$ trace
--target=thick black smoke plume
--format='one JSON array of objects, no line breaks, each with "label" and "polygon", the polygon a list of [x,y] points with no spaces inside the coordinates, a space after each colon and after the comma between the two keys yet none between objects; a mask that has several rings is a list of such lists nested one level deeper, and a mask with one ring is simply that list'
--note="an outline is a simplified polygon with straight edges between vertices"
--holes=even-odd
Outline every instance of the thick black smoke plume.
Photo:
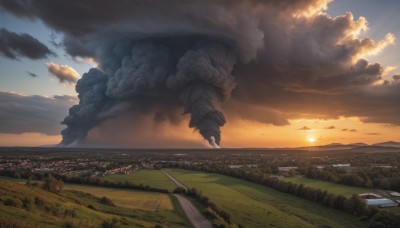
[{"label": "thick black smoke plume", "polygon": [[[147,109],[143,106],[156,106],[148,98],[153,97],[166,96],[166,92],[179,94],[184,107],[184,114],[190,114],[191,118],[189,127],[197,129],[203,137],[213,146],[212,136],[218,145],[221,140],[221,134],[220,127],[226,123],[223,113],[217,108],[219,104],[229,97],[231,92],[235,85],[234,79],[231,73],[237,57],[231,46],[218,41],[211,41],[204,38],[184,37],[179,39],[186,45],[181,46],[169,39],[161,39],[157,40],[147,39],[129,43],[126,48],[132,51],[123,55],[114,49],[112,55],[106,54],[100,63],[105,73],[97,69],[92,69],[77,82],[76,90],[79,94],[80,103],[72,107],[69,114],[62,123],[68,126],[62,131],[63,139],[62,144],[67,145],[81,141],[87,136],[88,131],[105,119],[109,117],[109,113],[116,114],[112,109],[120,110],[132,109],[140,112]],[[122,108],[116,108],[119,104],[124,104]],[[121,63],[115,62],[116,58]]]}]

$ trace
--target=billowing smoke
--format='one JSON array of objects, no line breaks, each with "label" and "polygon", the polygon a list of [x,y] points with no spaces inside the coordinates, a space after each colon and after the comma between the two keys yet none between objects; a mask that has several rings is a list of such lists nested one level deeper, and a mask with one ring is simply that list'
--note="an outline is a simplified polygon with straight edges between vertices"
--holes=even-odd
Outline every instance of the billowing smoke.
[{"label": "billowing smoke", "polygon": [[[180,38],[189,44],[186,50],[166,39],[161,39],[153,42],[147,39],[134,42],[128,46],[131,51],[121,58],[118,70],[103,64],[104,72],[109,72],[108,76],[97,69],[92,69],[77,82],[76,90],[79,94],[80,103],[70,109],[70,113],[63,122],[68,127],[62,131],[63,139],[62,144],[66,145],[83,140],[89,131],[103,120],[109,117],[107,112],[115,114],[109,110],[124,102],[124,107],[120,111],[137,108],[139,112],[154,105],[148,98],[163,96],[176,92],[179,97],[174,98],[181,101],[184,108],[183,114],[190,114],[190,120],[189,127],[196,129],[213,147],[221,142],[221,128],[226,122],[223,114],[217,107],[229,97],[232,90],[235,86],[234,78],[231,74],[238,55],[227,44],[216,41],[210,41],[203,38]],[[104,58],[112,63],[113,59]]]},{"label": "billowing smoke", "polygon": [[99,127],[110,119],[130,114],[132,119],[153,115],[154,122],[167,121],[174,125],[180,122],[182,114],[190,117],[188,125],[197,131],[214,147],[221,144],[221,127],[227,122],[223,113],[229,118],[237,118],[280,126],[290,124],[289,120],[299,118],[332,118],[356,116],[365,122],[376,122],[400,125],[398,98],[400,97],[400,81],[397,76],[383,83],[382,77],[383,67],[378,63],[370,63],[364,58],[380,52],[385,47],[394,43],[394,35],[388,34],[377,42],[363,35],[368,28],[366,19],[362,17],[355,19],[351,13],[336,17],[329,16],[325,11],[330,0],[234,0],[230,1],[178,0],[163,1],[87,0],[76,1],[56,0],[49,1],[37,0],[0,0],[0,7],[21,18],[40,19],[47,25],[63,35],[63,45],[67,53],[73,57],[90,58],[98,62],[98,69],[92,69],[79,80],[76,87],[81,102],[72,108],[63,123],[67,126],[62,132],[64,146],[84,140],[90,130]]}]

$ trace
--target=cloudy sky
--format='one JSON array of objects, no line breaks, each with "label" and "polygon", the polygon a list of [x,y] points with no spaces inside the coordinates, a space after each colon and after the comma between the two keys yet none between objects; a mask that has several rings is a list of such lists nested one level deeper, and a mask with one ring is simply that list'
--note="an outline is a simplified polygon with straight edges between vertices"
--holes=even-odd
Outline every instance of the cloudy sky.
[{"label": "cloudy sky", "polygon": [[0,146],[33,146],[63,143],[68,146],[80,145],[150,147],[208,147],[214,139],[223,147],[280,147],[338,143],[400,141],[400,52],[399,1],[393,0],[376,1],[372,0],[285,0],[278,3],[271,1],[235,1],[229,4],[222,0],[209,3],[202,1],[172,1],[165,5],[155,1],[94,1],[88,0],[77,2],[55,0],[50,3],[42,0],[0,0]]}]

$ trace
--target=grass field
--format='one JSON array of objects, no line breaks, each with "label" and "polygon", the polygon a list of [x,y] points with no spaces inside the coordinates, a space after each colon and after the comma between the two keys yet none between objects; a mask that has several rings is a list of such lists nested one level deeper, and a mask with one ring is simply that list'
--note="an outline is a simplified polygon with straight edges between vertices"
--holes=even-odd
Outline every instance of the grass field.
[{"label": "grass field", "polygon": [[286,178],[283,178],[279,180],[295,183],[298,184],[302,184],[305,186],[316,188],[330,192],[330,193],[342,195],[347,197],[351,197],[353,194],[357,194],[371,192],[371,189],[355,187],[338,184],[333,183],[329,182],[312,179],[307,178],[303,177],[290,177]]},{"label": "grass field", "polygon": [[172,210],[174,209],[170,198],[168,194],[159,193],[153,192],[148,192],[132,190],[121,189],[100,187],[94,186],[71,184],[65,184],[64,189],[67,190],[75,190],[84,192],[89,193],[93,195],[101,197],[105,196],[112,200],[112,202],[118,206],[128,208],[144,210],[149,211],[168,210]]},{"label": "grass field", "polygon": [[175,188],[175,185],[159,170],[157,170],[143,169],[130,174],[125,175],[123,174],[109,175],[101,178],[105,180],[116,181],[128,181],[137,184],[141,184],[146,185],[157,188],[163,189],[167,189],[172,192]]},{"label": "grass field", "polygon": [[246,227],[340,227],[362,227],[367,225],[359,221],[358,218],[333,209],[330,209],[292,195],[282,193],[266,187],[238,179],[216,174],[176,169],[166,169],[166,171],[184,184],[189,187],[194,187],[200,190],[216,204],[230,213],[234,223],[243,225]]},{"label": "grass field", "polygon": [[[62,227],[68,222],[72,222],[75,227],[100,227],[103,222],[116,219],[118,227],[153,227],[157,224],[162,224],[168,227],[190,227],[190,224],[182,213],[181,209],[177,206],[175,201],[170,199],[168,194],[146,192],[117,189],[110,189],[99,187],[72,185],[65,186],[65,190],[58,194],[45,191],[39,187],[35,187],[24,185],[25,181],[17,182],[11,182],[16,180],[5,178],[1,178],[0,183],[0,226],[4,221],[15,222],[22,227]],[[102,204],[99,199],[103,194],[112,200],[115,206],[111,206]],[[68,210],[76,213],[72,217],[66,214]],[[36,204],[36,198],[42,198],[42,203]],[[96,196],[88,193],[96,194]]]}]

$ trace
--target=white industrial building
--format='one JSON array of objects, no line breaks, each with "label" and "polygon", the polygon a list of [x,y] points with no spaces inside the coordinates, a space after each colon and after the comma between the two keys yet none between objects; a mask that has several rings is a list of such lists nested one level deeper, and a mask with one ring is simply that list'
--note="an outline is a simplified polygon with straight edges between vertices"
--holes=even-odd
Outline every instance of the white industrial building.
[{"label": "white industrial building", "polygon": [[381,196],[377,194],[373,193],[362,193],[364,194],[359,194],[360,197],[364,199],[365,203],[369,206],[389,207],[394,207],[398,206],[398,202],[396,202],[390,199],[384,198]]},{"label": "white industrial building", "polygon": [[388,207],[394,207],[398,206],[398,203],[390,199],[384,198],[380,198],[376,199],[364,199],[367,205],[370,206]]}]

